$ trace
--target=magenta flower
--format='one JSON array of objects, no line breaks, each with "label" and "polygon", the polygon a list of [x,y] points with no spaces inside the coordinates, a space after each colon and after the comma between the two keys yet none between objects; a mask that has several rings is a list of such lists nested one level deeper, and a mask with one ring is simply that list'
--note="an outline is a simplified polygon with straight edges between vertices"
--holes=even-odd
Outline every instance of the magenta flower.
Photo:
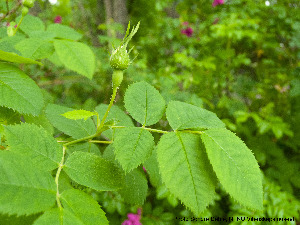
[{"label": "magenta flower", "polygon": [[187,36],[187,37],[191,37],[193,33],[193,29],[191,27],[187,27],[189,28],[183,29],[182,28],[181,33]]},{"label": "magenta flower", "polygon": [[140,207],[137,211],[137,214],[129,213],[127,215],[128,219],[123,222],[122,225],[143,225],[140,223],[141,215],[141,211]]},{"label": "magenta flower", "polygon": [[189,23],[186,21],[182,23],[184,26],[187,26]]},{"label": "magenta flower", "polygon": [[147,172],[144,166],[143,165],[143,169],[146,174]]},{"label": "magenta flower", "polygon": [[60,16],[56,16],[54,20],[54,23],[62,23],[62,17]]},{"label": "magenta flower", "polygon": [[224,0],[214,0],[212,4],[213,7],[217,7],[215,6],[220,5],[224,4]]}]

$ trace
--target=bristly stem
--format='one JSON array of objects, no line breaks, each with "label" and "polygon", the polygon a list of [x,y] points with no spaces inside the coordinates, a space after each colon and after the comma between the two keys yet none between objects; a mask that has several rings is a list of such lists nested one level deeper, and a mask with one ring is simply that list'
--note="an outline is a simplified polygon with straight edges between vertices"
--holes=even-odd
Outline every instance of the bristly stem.
[{"label": "bristly stem", "polygon": [[62,159],[59,165],[56,175],[55,179],[56,187],[57,187],[56,198],[57,204],[60,210],[62,209],[62,206],[60,201],[59,186],[59,182],[58,182],[60,174],[64,164],[64,159],[66,148],[65,144],[64,146],[63,144],[63,154]]}]

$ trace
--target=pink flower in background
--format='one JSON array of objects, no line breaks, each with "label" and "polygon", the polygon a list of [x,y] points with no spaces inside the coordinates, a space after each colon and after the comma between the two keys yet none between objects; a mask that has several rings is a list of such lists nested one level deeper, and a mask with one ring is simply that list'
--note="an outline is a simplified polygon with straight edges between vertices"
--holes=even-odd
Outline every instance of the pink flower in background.
[{"label": "pink flower in background", "polygon": [[54,20],[54,23],[62,23],[62,17],[60,16],[56,16]]},{"label": "pink flower in background", "polygon": [[140,223],[141,215],[141,211],[140,207],[137,211],[137,214],[129,213],[127,215],[128,219],[123,222],[122,225],[143,225]]},{"label": "pink flower in background", "polygon": [[143,169],[146,174],[147,172],[144,166],[143,165]]},{"label": "pink flower in background", "polygon": [[182,28],[181,33],[187,36],[187,37],[191,37],[193,33],[193,29],[191,27],[187,27],[189,28],[183,29]]},{"label": "pink flower in background", "polygon": [[187,26],[189,23],[186,21],[182,23],[184,26]]},{"label": "pink flower in background", "polygon": [[213,7],[216,7],[218,5],[224,4],[224,0],[214,0],[212,4]]}]

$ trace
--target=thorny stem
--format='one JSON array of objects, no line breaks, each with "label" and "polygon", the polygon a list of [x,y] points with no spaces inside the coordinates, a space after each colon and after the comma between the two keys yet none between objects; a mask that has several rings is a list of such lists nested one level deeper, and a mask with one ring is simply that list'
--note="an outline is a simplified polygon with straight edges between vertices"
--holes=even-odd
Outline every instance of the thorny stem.
[{"label": "thorny stem", "polygon": [[112,106],[114,102],[116,95],[118,87],[114,87],[113,89],[113,93],[108,107],[101,121],[99,128],[97,128],[97,130],[101,130],[101,129],[104,125],[104,123]]},{"label": "thorny stem", "polygon": [[[139,127],[141,128],[152,132],[161,133],[168,133],[168,131],[165,131],[157,129],[147,128],[143,126],[144,127]],[[111,126],[111,128],[127,128],[124,126]]]},{"label": "thorny stem", "polygon": [[57,187],[56,198],[57,204],[60,210],[62,209],[62,206],[60,200],[59,188],[59,184],[58,182],[60,174],[64,164],[64,158],[66,150],[66,146],[64,144],[63,147],[63,154],[62,159],[59,165],[56,175],[55,179],[56,187]]}]

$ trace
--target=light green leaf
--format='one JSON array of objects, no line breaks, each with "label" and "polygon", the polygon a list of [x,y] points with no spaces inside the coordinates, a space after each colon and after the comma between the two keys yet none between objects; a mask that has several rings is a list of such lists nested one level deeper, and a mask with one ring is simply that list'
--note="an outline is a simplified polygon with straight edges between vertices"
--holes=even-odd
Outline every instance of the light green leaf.
[{"label": "light green leaf", "polygon": [[55,37],[65,39],[75,40],[75,41],[80,39],[82,38],[82,34],[79,33],[72,28],[71,27],[60,24],[50,24],[47,29],[47,31],[51,32],[55,34]]},{"label": "light green leaf", "polygon": [[113,163],[108,161],[103,158],[90,153],[80,152],[75,152],[69,156],[66,162],[64,167],[64,171],[68,174],[69,177],[78,183],[94,189],[100,191],[107,191],[116,190],[122,187],[124,182],[124,178],[120,169],[113,164]]},{"label": "light green leaf", "polygon": [[0,106],[4,106],[16,110],[21,113],[36,115],[39,115],[44,105],[43,95],[40,89],[31,78],[28,77],[23,71],[12,65],[4,63],[0,63]]},{"label": "light green leaf", "polygon": [[37,167],[35,167],[33,161],[28,157],[8,151],[1,151],[0,158],[0,212],[9,214],[26,215],[33,214],[47,210],[53,207],[56,197],[56,186],[53,178],[50,173],[42,171]]},{"label": "light green leaf", "polygon": [[75,120],[82,119],[86,120],[91,117],[95,115],[97,115],[97,113],[88,111],[86,110],[72,110],[74,111],[70,111],[63,114],[61,115],[69,119]]},{"label": "light green leaf", "polygon": [[[33,16],[28,14],[28,15],[25,16],[20,26],[20,29],[25,33],[30,36],[31,31],[32,32],[39,31],[43,31],[45,30],[45,26],[43,22],[40,18],[36,17]],[[20,17],[19,18],[18,16],[17,21],[19,21]]]},{"label": "light green leaf", "polygon": [[162,117],[165,110],[165,101],[158,91],[154,87],[149,84],[145,82],[138,82],[130,85],[126,91],[124,99],[125,107],[126,109],[135,120],[142,124],[147,126],[152,125],[158,122]]},{"label": "light green leaf", "polygon": [[139,171],[136,168],[129,173],[125,175],[125,184],[123,188],[118,191],[124,199],[126,203],[138,205],[143,205],[144,202],[147,196],[147,192],[148,188],[147,180],[144,174],[143,174]]},{"label": "light green leaf", "polygon": [[203,146],[198,135],[187,133],[171,132],[162,136],[158,144],[157,151],[157,159],[159,164],[162,180],[171,193],[183,202],[197,216],[215,199],[215,191],[216,179],[208,160]]},{"label": "light green leaf", "polygon": [[55,40],[54,43],[55,50],[60,60],[67,68],[87,77],[90,79],[92,79],[95,69],[95,56],[91,49],[86,45],[82,43],[63,40]]},{"label": "light green leaf", "polygon": [[23,154],[30,157],[36,166],[40,166],[41,169],[50,171],[58,167],[62,157],[62,148],[57,142],[47,131],[42,128],[32,124],[23,123],[19,125],[13,125],[5,126],[5,134],[10,150],[14,152]]},{"label": "light green leaf", "polygon": [[217,128],[224,128],[225,126],[224,124],[214,113],[199,107],[189,104],[183,102],[175,101],[171,101],[168,105],[166,112],[167,118],[169,123],[173,130],[196,129],[200,129],[200,130],[204,129]]},{"label": "light green leaf", "polygon": [[135,168],[146,160],[151,154],[152,150],[154,146],[154,139],[151,133],[144,129],[136,127],[131,127],[133,128],[127,127],[129,128],[124,128],[116,130],[115,138],[113,144],[115,151],[116,158],[120,163],[123,169],[127,172]]},{"label": "light green leaf", "polygon": [[107,225],[109,224],[104,212],[100,207],[97,201],[95,200],[89,195],[79,190],[70,189],[65,191],[61,194],[62,203],[64,208],[65,209],[69,211],[73,214],[85,225],[94,225],[96,224]]},{"label": "light green leaf", "polygon": [[89,142],[81,142],[83,143],[79,143],[75,145],[68,146],[68,153],[70,154],[76,151],[86,152],[95,154],[96,155],[101,156],[101,154],[100,150],[97,146],[96,144]]},{"label": "light green leaf", "polygon": [[39,116],[25,115],[23,116],[26,123],[34,124],[40,126],[42,126],[52,137],[54,133],[54,128],[48,119],[47,119],[45,114],[40,114]]},{"label": "light green leaf", "polygon": [[157,152],[155,149],[153,152],[152,150],[152,155],[147,159],[143,165],[146,170],[146,172],[149,176],[151,184],[156,187],[162,185],[161,175],[160,175],[158,162],[157,159]]},{"label": "light green leaf", "polygon": [[15,47],[17,50],[21,52],[22,56],[33,59],[41,59],[49,57],[53,54],[54,50],[54,48],[53,44],[45,40],[40,39],[36,38],[27,38],[16,44]]},{"label": "light green leaf", "polygon": [[48,211],[47,211],[35,221],[33,225],[78,225],[85,225],[83,222],[72,213],[69,210],[62,208],[63,209],[55,208]]},{"label": "light green leaf", "polygon": [[81,120],[76,120],[76,121],[68,119],[61,115],[61,114],[74,110],[71,108],[53,104],[48,104],[45,111],[47,117],[52,124],[53,126],[76,139],[92,135],[96,133],[96,128],[93,122],[90,118],[85,121]]},{"label": "light green leaf", "polygon": [[26,58],[18,55],[15,53],[7,52],[0,50],[0,60],[8,62],[20,63],[31,64],[36,64],[41,65],[43,64],[39,62],[31,59],[30,58]]},{"label": "light green leaf", "polygon": [[205,145],[208,157],[218,178],[225,189],[233,198],[242,204],[253,209],[262,209],[263,204],[262,177],[258,164],[252,152],[247,147],[240,138],[230,131],[225,129],[211,129],[204,132],[201,137]]}]

